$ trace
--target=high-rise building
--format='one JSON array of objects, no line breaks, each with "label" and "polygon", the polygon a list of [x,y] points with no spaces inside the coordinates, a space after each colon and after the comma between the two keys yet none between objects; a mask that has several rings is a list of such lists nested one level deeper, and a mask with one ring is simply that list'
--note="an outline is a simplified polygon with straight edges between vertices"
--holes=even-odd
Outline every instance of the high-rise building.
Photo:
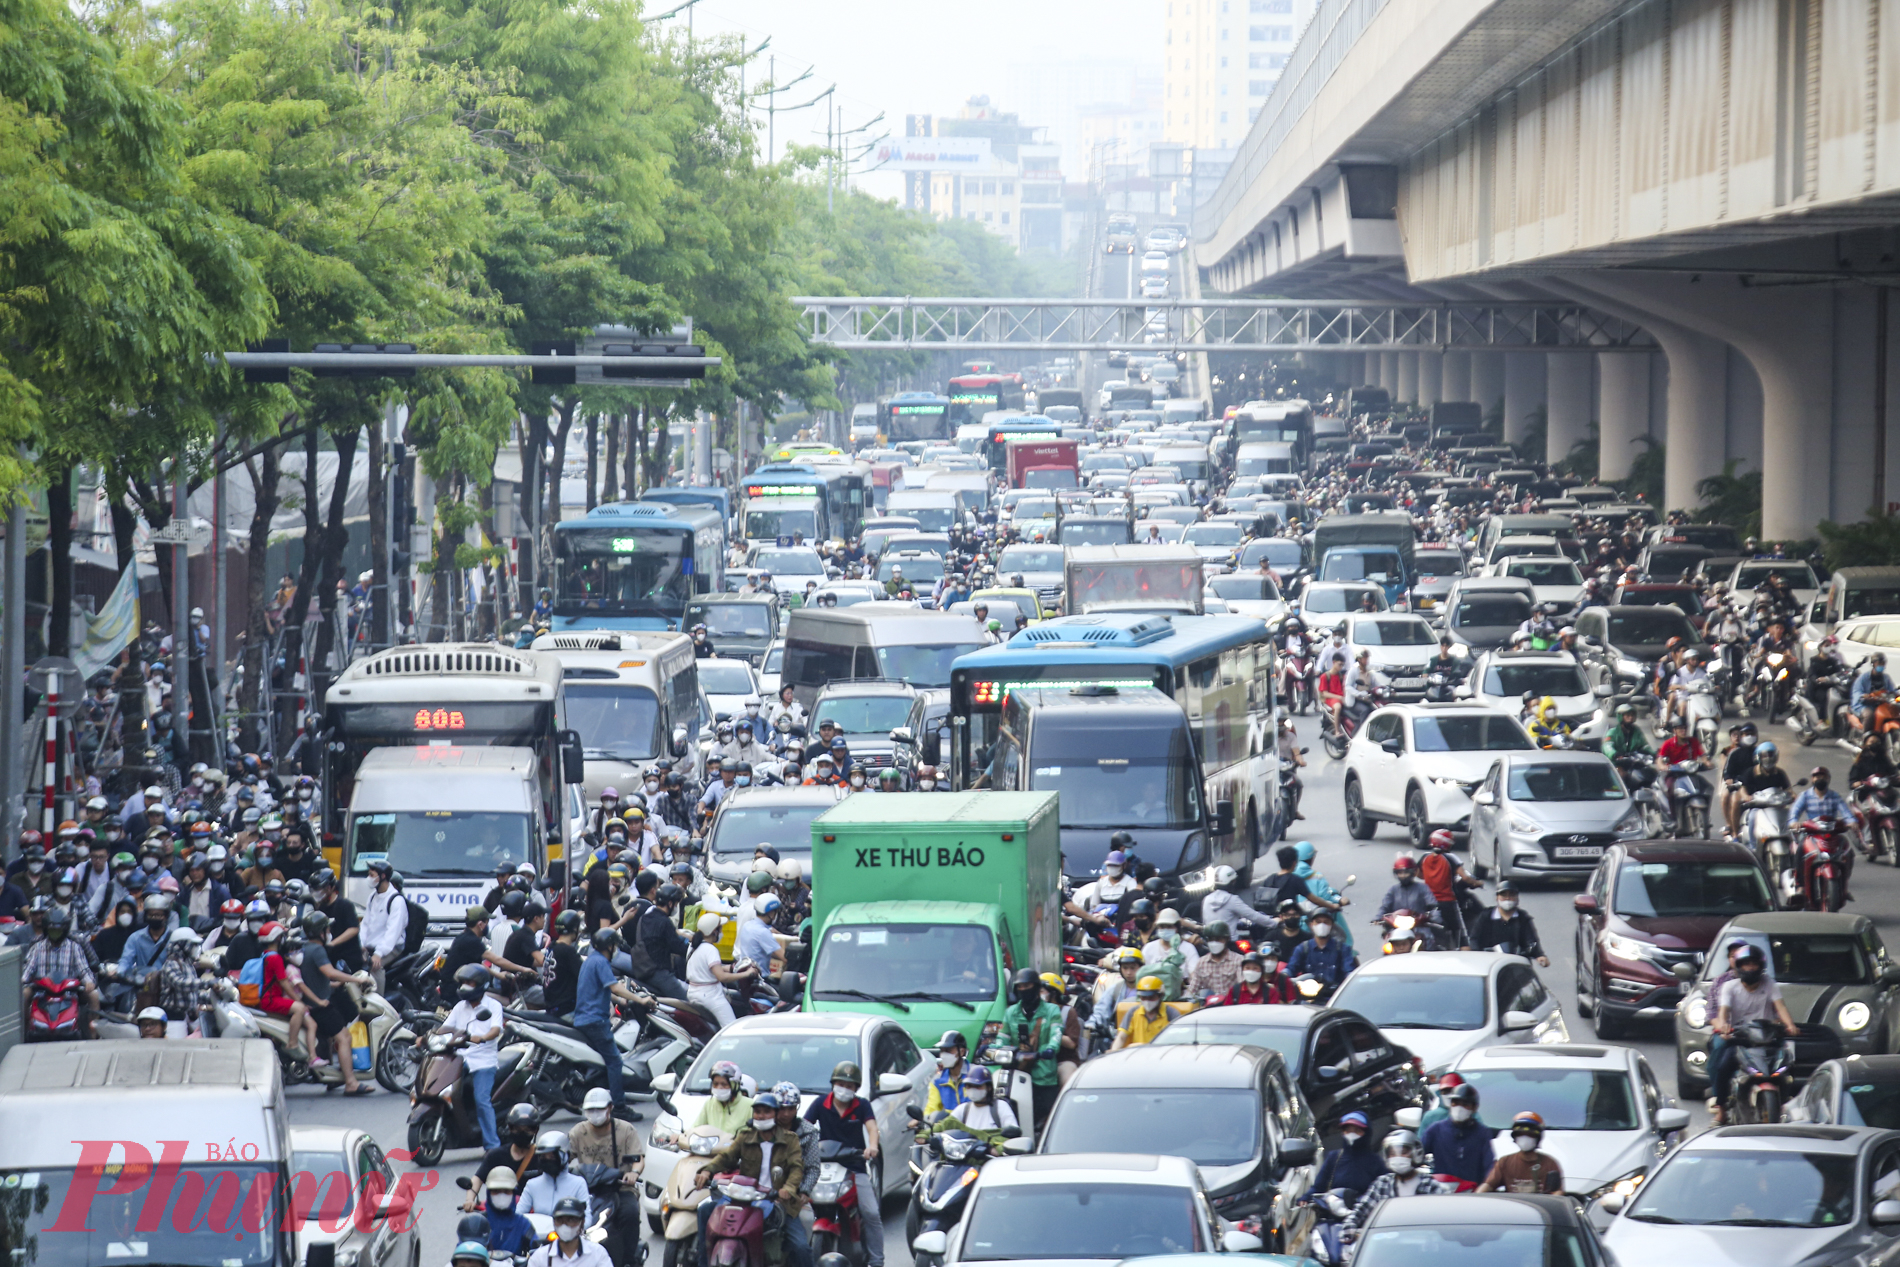
[{"label": "high-rise building", "polygon": [[1317,0],[1161,0],[1166,5],[1163,122],[1164,138],[1200,149],[1227,150],[1237,147],[1266,101],[1315,8]]}]

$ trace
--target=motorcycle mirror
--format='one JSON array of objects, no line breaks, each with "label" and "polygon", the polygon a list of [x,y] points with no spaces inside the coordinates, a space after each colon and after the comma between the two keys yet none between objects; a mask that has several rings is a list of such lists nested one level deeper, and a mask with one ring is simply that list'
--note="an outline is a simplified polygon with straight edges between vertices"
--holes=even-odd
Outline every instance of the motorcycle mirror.
[{"label": "motorcycle mirror", "polygon": [[1006,1140],[1019,1139],[1022,1135],[1021,1127],[1012,1125],[1003,1128],[1001,1132],[1002,1137]]},{"label": "motorcycle mirror", "polygon": [[1693,980],[1696,972],[1695,966],[1688,963],[1680,962],[1672,965],[1672,973],[1685,982]]},{"label": "motorcycle mirror", "polygon": [[946,1232],[935,1229],[921,1232],[912,1243],[911,1247],[914,1255],[927,1255],[940,1256],[947,1253],[948,1241]]},{"label": "motorcycle mirror", "polygon": [[906,1105],[906,1114],[909,1119],[916,1122],[922,1122],[924,1118],[922,1107],[915,1104]]},{"label": "motorcycle mirror", "polygon": [[461,1189],[467,1191],[472,1191],[474,1184],[473,1178],[469,1176],[461,1176],[456,1179],[456,1185]]}]

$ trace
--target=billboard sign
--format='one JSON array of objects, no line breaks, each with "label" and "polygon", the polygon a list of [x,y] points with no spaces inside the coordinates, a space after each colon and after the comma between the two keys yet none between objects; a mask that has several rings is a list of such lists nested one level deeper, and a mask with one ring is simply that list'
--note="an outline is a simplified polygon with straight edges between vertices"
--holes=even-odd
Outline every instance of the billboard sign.
[{"label": "billboard sign", "polygon": [[878,144],[871,157],[869,170],[914,171],[984,170],[991,164],[991,143],[988,137],[909,137],[892,139]]}]

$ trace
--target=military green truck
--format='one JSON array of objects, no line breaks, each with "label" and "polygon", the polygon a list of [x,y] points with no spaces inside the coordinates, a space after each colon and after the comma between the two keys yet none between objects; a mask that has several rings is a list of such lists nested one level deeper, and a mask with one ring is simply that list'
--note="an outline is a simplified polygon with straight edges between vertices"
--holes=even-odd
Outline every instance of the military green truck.
[{"label": "military green truck", "polygon": [[807,1012],[848,1011],[892,1017],[922,1046],[934,1046],[948,1029],[960,1029],[975,1049],[984,1025],[1001,1018],[1010,1001],[1009,979],[1017,969],[1058,970],[1061,952],[1060,848],[1056,793],[971,791],[956,793],[861,793],[850,796],[812,821],[813,953],[803,1006]]}]

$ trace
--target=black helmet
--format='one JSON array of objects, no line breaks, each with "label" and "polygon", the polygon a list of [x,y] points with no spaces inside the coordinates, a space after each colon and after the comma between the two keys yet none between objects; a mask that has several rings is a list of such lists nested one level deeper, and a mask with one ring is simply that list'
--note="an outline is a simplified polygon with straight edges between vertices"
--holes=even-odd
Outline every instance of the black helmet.
[{"label": "black helmet", "polygon": [[[584,1221],[587,1213],[587,1203],[576,1197],[566,1197],[556,1202],[551,1215],[554,1219],[568,1218],[579,1219]],[[699,626],[698,630],[703,630],[703,626]]]},{"label": "black helmet", "polygon": [[[56,906],[48,906],[42,916],[41,927],[48,939],[55,942],[62,940],[70,929],[70,916],[66,909]],[[59,936],[53,936],[56,931]]]},{"label": "black helmet", "polygon": [[1109,851],[1119,850],[1125,852],[1136,848],[1136,841],[1128,831],[1116,831],[1111,837],[1109,843]]},{"label": "black helmet", "polygon": [[506,1129],[511,1133],[517,1132],[532,1135],[540,1123],[540,1115],[532,1102],[523,1100],[510,1107],[507,1113],[504,1124]]},{"label": "black helmet", "polygon": [[319,910],[311,910],[304,915],[301,921],[301,926],[306,936],[314,940],[326,940],[332,921],[330,916]]},{"label": "black helmet", "polygon": [[1163,900],[1166,885],[1160,876],[1151,876],[1142,882],[1142,888],[1146,896],[1157,901]]},{"label": "black helmet", "polygon": [[618,931],[611,927],[601,927],[592,935],[591,944],[594,949],[604,954],[611,955],[619,948],[621,941]]},{"label": "black helmet", "polygon": [[577,910],[565,909],[555,919],[555,930],[557,934],[562,935],[579,932],[583,922],[581,913]]},{"label": "black helmet", "polygon": [[1012,978],[1011,986],[1012,994],[1020,996],[1026,993],[1040,992],[1041,984],[1037,973],[1033,969],[1025,967],[1016,971]]},{"label": "black helmet", "polygon": [[500,903],[500,907],[510,920],[518,921],[523,918],[528,902],[528,896],[525,892],[513,891],[505,894]]},{"label": "black helmet", "polygon": [[681,901],[685,895],[685,890],[679,885],[670,881],[657,888],[655,895],[655,902],[668,905]]},{"label": "black helmet", "polygon": [[1128,908],[1132,917],[1153,916],[1156,908],[1150,899],[1145,898],[1136,899]]},{"label": "black helmet", "polygon": [[471,1003],[478,1002],[484,995],[490,983],[490,975],[486,967],[481,964],[467,964],[457,970],[453,977],[458,998]]}]

